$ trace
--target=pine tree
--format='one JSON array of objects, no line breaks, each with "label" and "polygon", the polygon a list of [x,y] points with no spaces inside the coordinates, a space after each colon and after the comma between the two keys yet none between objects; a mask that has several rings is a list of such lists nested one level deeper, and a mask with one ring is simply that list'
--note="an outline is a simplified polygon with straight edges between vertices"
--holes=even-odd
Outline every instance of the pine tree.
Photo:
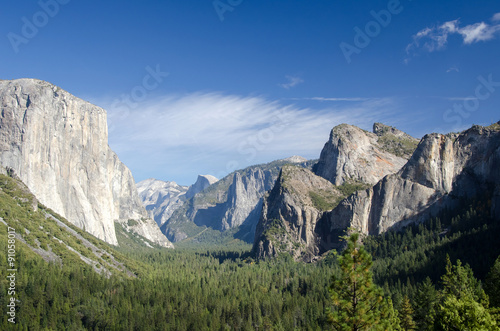
[{"label": "pine tree", "polygon": [[473,272],[468,265],[462,266],[459,259],[456,265],[452,265],[448,256],[447,258],[446,274],[442,276],[443,289],[441,293],[441,303],[438,307],[434,326],[435,330],[498,330],[495,319],[490,315],[488,309],[488,299],[478,280],[473,276]]},{"label": "pine tree", "polygon": [[438,300],[438,293],[428,276],[425,280],[418,288],[414,299],[415,307],[414,319],[418,326],[420,330],[431,330],[433,326],[436,309],[436,307]]},{"label": "pine tree", "polygon": [[485,289],[489,297],[491,306],[494,307],[500,308],[500,256],[499,256],[488,274],[485,283]]},{"label": "pine tree", "polygon": [[485,293],[481,286],[480,282],[474,277],[472,269],[468,265],[462,266],[461,261],[457,260],[457,265],[452,265],[450,258],[447,256],[446,272],[442,277],[443,291],[444,295],[452,295],[458,298],[470,297],[481,304],[487,309],[489,305],[488,297]]},{"label": "pine tree", "polygon": [[382,294],[382,290],[373,283],[371,268],[372,266],[372,261],[371,257],[359,243],[359,233],[354,233],[348,239],[348,243],[347,247],[339,259],[340,275],[334,278],[330,288],[330,293],[332,302],[335,308],[329,312],[329,321],[335,330],[379,330],[392,329],[386,325],[388,320],[383,318],[390,315],[387,311],[387,302],[383,300]]},{"label": "pine tree", "polygon": [[413,319],[413,317],[414,311],[409,299],[406,295],[403,300],[401,309],[399,313],[400,325],[402,329],[407,331],[410,330],[415,330],[416,328],[416,324]]}]

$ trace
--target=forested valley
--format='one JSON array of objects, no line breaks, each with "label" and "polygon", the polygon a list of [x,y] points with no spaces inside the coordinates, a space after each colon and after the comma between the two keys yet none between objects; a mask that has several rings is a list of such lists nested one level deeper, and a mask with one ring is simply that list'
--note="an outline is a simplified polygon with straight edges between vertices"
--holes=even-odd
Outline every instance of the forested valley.
[{"label": "forested valley", "polygon": [[[16,324],[8,323],[8,314],[1,314],[2,329],[23,330],[307,330],[350,329],[350,318],[342,327],[332,322],[332,317],[347,309],[339,298],[344,290],[333,285],[345,282],[342,266],[347,262],[346,253],[331,251],[318,262],[308,264],[295,261],[285,254],[276,259],[256,261],[250,256],[250,247],[239,243],[222,248],[213,245],[199,248],[157,249],[139,248],[131,242],[115,251],[111,246],[106,248],[122,259],[134,276],[116,272],[109,277],[96,273],[92,267],[73,259],[71,263],[48,263],[18,240],[16,255],[17,270],[16,289],[17,306]],[[382,322],[372,319],[375,328],[410,330],[419,329],[473,330],[479,325],[487,329],[498,329],[500,301],[500,260],[495,261],[500,254],[499,237],[500,225],[489,217],[489,201],[484,199],[463,202],[460,209],[444,211],[438,218],[397,231],[390,231],[383,235],[364,238],[363,248],[369,260],[369,278],[374,280],[372,295],[377,292],[387,305],[380,305]],[[1,223],[0,265],[7,266],[7,226]],[[6,269],[1,269],[0,302],[3,307],[8,305]],[[0,216],[8,222],[21,215],[12,212]],[[465,311],[471,318],[459,320]],[[442,328],[454,322],[455,327]]]}]

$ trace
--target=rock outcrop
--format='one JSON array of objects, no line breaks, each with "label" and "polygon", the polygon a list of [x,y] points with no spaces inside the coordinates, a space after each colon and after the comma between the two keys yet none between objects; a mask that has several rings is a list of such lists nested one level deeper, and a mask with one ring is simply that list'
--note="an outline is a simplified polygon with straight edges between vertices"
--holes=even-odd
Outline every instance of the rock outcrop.
[{"label": "rock outcrop", "polygon": [[396,172],[403,166],[417,145],[418,140],[398,130],[379,123],[374,123],[374,134],[351,125],[342,124],[332,129],[329,140],[323,148],[319,161],[314,170],[316,174],[330,181],[336,185],[341,185],[346,182],[360,182],[374,185],[385,176]]},{"label": "rock outcrop", "polygon": [[330,229],[346,228],[351,225],[366,234],[380,234],[390,229],[404,226],[410,223],[422,221],[436,214],[445,207],[454,208],[462,198],[472,198],[490,192],[492,200],[492,215],[498,215],[498,193],[500,186],[500,131],[497,126],[487,127],[475,126],[459,134],[429,134],[424,137],[408,163],[397,173],[386,177],[370,189],[356,193],[345,200],[329,215]]},{"label": "rock outcrop", "polygon": [[159,227],[169,219],[174,211],[182,205],[186,199],[186,192],[188,191],[188,187],[179,185],[174,182],[163,181],[151,178],[140,182],[136,185],[140,197],[150,217],[154,219]]},{"label": "rock outcrop", "polygon": [[198,193],[202,191],[209,186],[217,182],[219,180],[215,177],[210,175],[199,175],[196,182],[192,185],[191,185],[186,193],[186,198],[189,199],[193,197]]},{"label": "rock outcrop", "polygon": [[0,81],[0,164],[13,169],[16,173],[42,203],[60,214],[74,224],[101,239],[114,245],[118,244],[114,226],[115,220],[125,225],[129,219],[136,220],[135,226],[129,226],[130,230],[137,232],[153,242],[166,246],[172,245],[160,232],[157,226],[152,220],[146,219],[147,215],[139,199],[133,178],[129,170],[108,146],[107,117],[104,110],[80,99],[61,89],[47,82],[31,79],[21,79],[12,81]]},{"label": "rock outcrop", "polygon": [[[468,199],[480,197],[484,197],[491,202],[491,215],[500,221],[500,122],[488,127],[475,126],[459,134],[429,134],[423,138],[407,163],[397,172],[386,176],[367,189],[359,190],[342,200],[328,211],[322,213],[312,210],[305,197],[312,187],[320,186],[319,182],[311,186],[313,179],[312,175],[290,175],[284,171],[270,195],[264,202],[263,213],[258,225],[253,251],[257,258],[277,255],[281,252],[288,252],[298,259],[311,260],[329,250],[342,247],[339,237],[349,228],[354,228],[366,235],[377,235],[392,229],[398,229],[411,224],[421,222],[437,215],[446,208],[452,209]],[[323,158],[323,169],[334,169],[335,176],[333,181],[339,178],[353,178],[369,180],[371,175],[362,161],[359,166],[361,170],[352,168],[363,156],[359,150],[374,154],[373,143],[365,143],[370,136],[350,127],[334,129],[333,137],[337,135],[340,130],[352,138],[347,143],[354,143],[354,137],[366,140],[358,145],[358,152],[351,154],[356,162],[346,159],[339,163],[350,166],[337,168],[340,158]],[[387,131],[406,140],[410,139],[404,133],[376,125],[374,131],[378,134],[383,130],[382,136],[386,135]],[[346,147],[345,139],[334,139],[336,146],[341,146],[339,155],[350,155],[342,152]],[[401,148],[396,139],[391,139],[390,148]],[[345,193],[345,185],[333,187]],[[308,233],[298,240],[298,233]],[[328,165],[328,160],[332,161],[334,166]],[[360,150],[359,146],[370,146]],[[380,156],[379,151],[375,151],[375,155]]]},{"label": "rock outcrop", "polygon": [[238,238],[249,242],[253,242],[256,225],[259,219],[262,206],[262,199],[267,190],[271,190],[279,174],[280,168],[285,164],[293,163],[307,167],[313,163],[296,156],[286,159],[249,167],[235,172],[223,178],[186,201],[161,228],[170,240],[174,242],[194,236],[202,231],[202,227],[208,227],[220,231],[225,231],[242,226],[246,228],[238,234]]},{"label": "rock outcrop", "polygon": [[326,210],[330,210],[338,201],[342,197],[342,193],[330,182],[316,175],[307,169],[291,166],[284,166],[274,187],[264,198],[262,213],[256,229],[253,254],[259,258],[275,257],[281,253],[288,252],[296,259],[311,261],[320,253],[320,238],[317,233],[317,224]]}]

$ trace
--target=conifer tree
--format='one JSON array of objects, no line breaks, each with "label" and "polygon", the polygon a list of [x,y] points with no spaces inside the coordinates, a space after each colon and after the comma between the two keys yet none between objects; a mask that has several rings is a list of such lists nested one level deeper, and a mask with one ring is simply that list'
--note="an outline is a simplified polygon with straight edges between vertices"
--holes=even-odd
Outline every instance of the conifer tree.
[{"label": "conifer tree", "polygon": [[490,303],[492,307],[500,308],[500,256],[499,256],[488,274],[485,283],[485,289],[489,297]]},{"label": "conifer tree", "polygon": [[420,330],[431,330],[433,327],[436,307],[438,300],[438,293],[428,276],[425,280],[418,288],[414,298],[415,308],[414,319],[418,326]]},{"label": "conifer tree", "polygon": [[388,323],[388,318],[389,315],[387,302],[383,300],[382,290],[373,283],[371,268],[372,266],[372,261],[371,257],[359,243],[359,233],[354,233],[348,238],[346,238],[348,242],[347,247],[339,259],[340,275],[334,278],[330,288],[330,292],[332,303],[335,308],[329,312],[329,321],[335,330],[382,330],[393,329]]},{"label": "conifer tree", "polygon": [[488,310],[488,298],[477,279],[473,276],[473,272],[468,265],[462,266],[459,259],[456,265],[452,265],[448,255],[447,260],[446,272],[442,277],[442,282],[443,286],[441,303],[438,307],[434,326],[435,330],[461,330],[499,330],[495,320],[490,314]]},{"label": "conifer tree", "polygon": [[414,311],[409,299],[406,295],[403,300],[401,309],[399,313],[400,325],[402,329],[406,331],[411,330],[415,330],[416,328],[416,324],[413,319],[413,317]]}]

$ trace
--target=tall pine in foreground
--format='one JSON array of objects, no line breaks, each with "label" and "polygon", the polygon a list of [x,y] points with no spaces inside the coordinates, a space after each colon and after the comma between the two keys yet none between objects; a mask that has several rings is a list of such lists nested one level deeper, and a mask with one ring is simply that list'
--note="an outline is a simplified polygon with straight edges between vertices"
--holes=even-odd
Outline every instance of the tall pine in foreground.
[{"label": "tall pine in foreground", "polygon": [[334,330],[351,330],[355,331],[368,330],[386,330],[399,329],[399,321],[390,301],[384,300],[381,289],[374,284],[371,269],[372,265],[372,261],[371,257],[361,245],[359,239],[359,233],[354,233],[347,239],[348,244],[339,260],[340,273],[338,277],[334,277],[330,289],[330,295],[334,308],[329,313],[329,321]]}]

